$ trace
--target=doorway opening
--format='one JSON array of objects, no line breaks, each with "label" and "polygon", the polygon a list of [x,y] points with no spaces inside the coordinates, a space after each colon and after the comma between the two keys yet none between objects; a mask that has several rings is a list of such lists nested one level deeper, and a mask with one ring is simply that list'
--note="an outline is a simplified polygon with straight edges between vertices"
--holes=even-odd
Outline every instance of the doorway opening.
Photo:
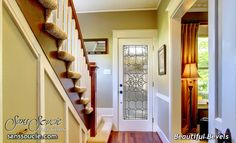
[{"label": "doorway opening", "polygon": [[[182,65],[181,63],[182,70],[181,74],[182,78],[181,83],[181,92],[182,96],[181,103],[182,121],[181,119],[182,128],[181,130],[183,134],[195,133],[204,134],[208,135],[208,98],[209,88],[208,55],[208,8],[204,11],[193,11],[192,8],[182,17],[181,39],[182,55]],[[193,7],[200,2],[198,0],[193,6]]]}]

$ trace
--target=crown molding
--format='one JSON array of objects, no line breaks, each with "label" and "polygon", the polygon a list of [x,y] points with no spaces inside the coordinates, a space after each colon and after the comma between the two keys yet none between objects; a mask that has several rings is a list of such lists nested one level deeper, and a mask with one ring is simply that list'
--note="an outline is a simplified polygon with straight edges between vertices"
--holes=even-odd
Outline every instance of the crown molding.
[{"label": "crown molding", "polygon": [[189,11],[190,12],[207,12],[208,10],[208,3],[195,3]]},{"label": "crown molding", "polygon": [[77,11],[75,12],[79,14],[88,13],[98,13],[113,12],[121,12],[136,11],[146,11],[157,10],[157,8],[155,7],[153,8],[147,8],[133,9],[123,9],[109,10],[101,10],[87,11]]}]

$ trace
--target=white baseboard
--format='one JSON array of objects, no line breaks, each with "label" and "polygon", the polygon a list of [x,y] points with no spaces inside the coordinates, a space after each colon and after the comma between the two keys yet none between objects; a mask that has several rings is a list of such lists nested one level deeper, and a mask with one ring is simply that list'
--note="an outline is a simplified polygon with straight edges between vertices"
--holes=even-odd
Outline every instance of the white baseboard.
[{"label": "white baseboard", "polygon": [[97,108],[97,117],[99,118],[103,118],[103,120],[109,122],[113,122],[113,108]]},{"label": "white baseboard", "polygon": [[161,139],[163,143],[170,143],[170,142],[164,133],[160,128],[158,125],[157,130],[157,132]]}]

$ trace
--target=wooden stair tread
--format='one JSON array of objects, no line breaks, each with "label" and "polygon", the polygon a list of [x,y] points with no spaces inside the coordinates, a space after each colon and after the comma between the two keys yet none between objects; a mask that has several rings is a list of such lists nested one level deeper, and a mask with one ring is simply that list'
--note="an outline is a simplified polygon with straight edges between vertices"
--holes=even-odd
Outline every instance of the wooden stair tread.
[{"label": "wooden stair tread", "polygon": [[84,98],[82,97],[79,101],[80,104],[87,105],[91,100],[88,98]]},{"label": "wooden stair tread", "polygon": [[97,135],[95,137],[91,137],[88,139],[88,143],[107,143],[109,139],[110,134],[112,129],[112,124],[113,123],[109,122],[103,120],[100,124],[97,130]]},{"label": "wooden stair tread", "polygon": [[88,88],[84,87],[75,86],[74,89],[75,92],[80,93],[80,94],[85,92],[87,89]]},{"label": "wooden stair tread", "polygon": [[80,79],[81,78],[81,74],[77,72],[69,71],[67,73],[67,78],[76,79]]},{"label": "wooden stair tread", "polygon": [[92,113],[94,109],[91,107],[85,107],[84,112],[86,114],[91,114]]},{"label": "wooden stair tread", "polygon": [[45,23],[45,31],[47,32],[54,37],[59,40],[63,40],[67,39],[67,34],[60,28],[55,24],[53,23]]},{"label": "wooden stair tread", "polygon": [[55,0],[38,0],[41,4],[41,5],[47,9],[53,10],[57,9],[57,1]]},{"label": "wooden stair tread", "polygon": [[67,52],[65,51],[59,51],[58,53],[58,57],[57,55],[58,59],[68,62],[73,62],[75,59],[76,58]]},{"label": "wooden stair tread", "polygon": [[[96,126],[97,124],[96,128],[98,129],[98,128],[103,121],[103,120],[102,116],[97,116],[97,122]],[[98,130],[97,129],[97,131],[98,131]]]}]

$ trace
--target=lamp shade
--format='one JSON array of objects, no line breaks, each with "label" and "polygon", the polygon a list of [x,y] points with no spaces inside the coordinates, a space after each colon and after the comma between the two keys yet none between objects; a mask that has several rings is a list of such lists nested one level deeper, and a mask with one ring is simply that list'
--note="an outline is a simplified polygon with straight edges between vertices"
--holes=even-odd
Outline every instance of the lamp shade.
[{"label": "lamp shade", "polygon": [[190,64],[186,64],[184,68],[184,71],[182,75],[182,78],[188,78],[195,79],[200,77],[197,70],[196,63],[192,63]]}]

